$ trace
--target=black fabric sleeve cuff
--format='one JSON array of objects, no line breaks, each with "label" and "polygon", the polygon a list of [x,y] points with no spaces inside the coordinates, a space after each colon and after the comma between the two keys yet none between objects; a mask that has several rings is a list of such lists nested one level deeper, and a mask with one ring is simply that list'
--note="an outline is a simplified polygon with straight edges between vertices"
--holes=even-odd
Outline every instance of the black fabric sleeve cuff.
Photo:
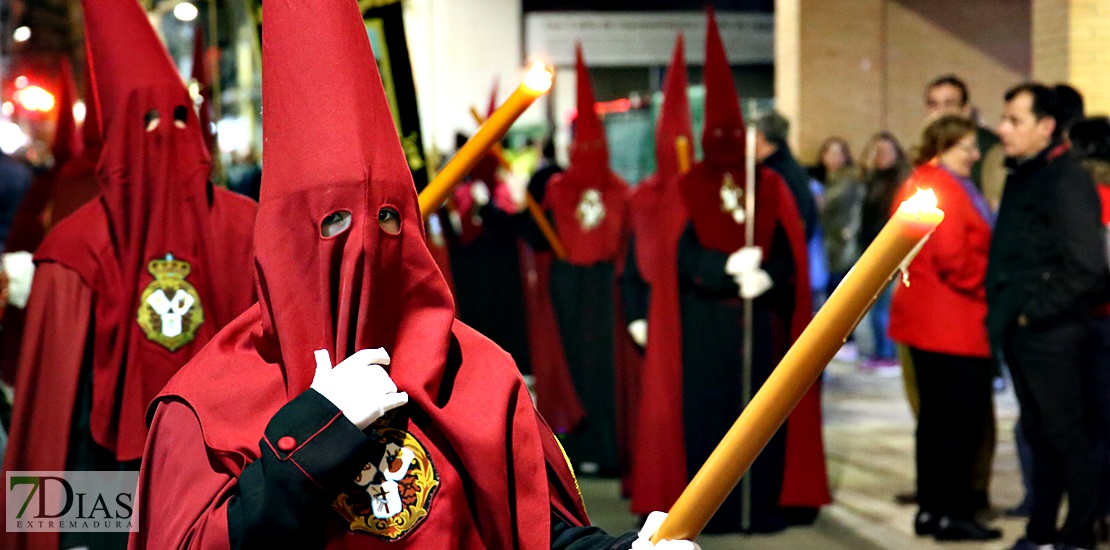
[{"label": "black fabric sleeve cuff", "polygon": [[554,511],[551,515],[551,550],[629,550],[639,534],[634,531],[626,533],[618,537],[611,536],[598,527],[592,526],[574,527],[563,521]]},{"label": "black fabric sleeve cuff", "polygon": [[270,421],[259,444],[261,457],[247,465],[239,476],[237,491],[230,499],[228,507],[229,540],[232,548],[292,547],[301,548],[322,548],[324,544],[324,527],[331,500],[354,480],[371,456],[374,442],[342,415],[338,408],[316,391],[309,389],[282,407]]},{"label": "black fabric sleeve cuff", "polygon": [[278,411],[267,426],[262,445],[268,448],[279,461],[291,462],[307,477],[321,488],[337,491],[353,480],[364,465],[369,453],[372,441],[347,419],[337,407],[315,390],[309,389],[291,401]]}]

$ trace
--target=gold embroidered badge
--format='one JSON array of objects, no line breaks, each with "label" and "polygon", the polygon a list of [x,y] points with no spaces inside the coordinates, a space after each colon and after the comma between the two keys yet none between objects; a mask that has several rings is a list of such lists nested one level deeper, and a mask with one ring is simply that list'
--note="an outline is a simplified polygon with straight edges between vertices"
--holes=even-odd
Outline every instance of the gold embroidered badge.
[{"label": "gold embroidered badge", "polygon": [[606,216],[606,209],[600,191],[595,189],[588,189],[584,191],[576,208],[576,217],[582,230],[588,232],[595,228],[603,221]]},{"label": "gold embroidered badge", "polygon": [[439,484],[438,475],[424,446],[408,432],[390,427],[381,421],[373,425],[369,434],[382,448],[380,459],[367,463],[354,483],[361,489],[339,494],[332,505],[349,524],[350,531],[369,533],[387,541],[397,541],[414,531],[429,514],[432,501]]},{"label": "gold embroidered badge", "polygon": [[730,215],[738,225],[744,223],[746,215],[743,204],[740,203],[744,197],[744,190],[736,184],[731,173],[725,172],[722,179],[722,185],[719,192],[721,203],[721,211]]},{"label": "gold embroidered badge", "polygon": [[137,322],[148,339],[165,347],[172,352],[194,340],[197,330],[204,321],[203,308],[196,290],[185,278],[191,273],[191,267],[188,262],[174,258],[172,254],[168,254],[162,259],[155,259],[148,263],[148,270],[155,278],[142,293],[137,314]]}]

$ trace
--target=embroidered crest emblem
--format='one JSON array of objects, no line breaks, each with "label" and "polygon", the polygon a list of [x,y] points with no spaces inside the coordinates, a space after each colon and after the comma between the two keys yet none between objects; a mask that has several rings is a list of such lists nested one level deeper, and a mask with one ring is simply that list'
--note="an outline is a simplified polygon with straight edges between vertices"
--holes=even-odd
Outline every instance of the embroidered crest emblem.
[{"label": "embroidered crest emblem", "polygon": [[162,259],[155,259],[148,263],[148,270],[155,278],[141,294],[137,318],[137,322],[148,339],[165,347],[172,352],[194,340],[197,330],[204,321],[203,308],[196,290],[185,278],[191,273],[191,266],[188,262],[174,258],[172,254],[168,254]]},{"label": "embroidered crest emblem", "polygon": [[576,211],[576,217],[582,230],[586,231],[590,231],[598,226],[604,219],[606,215],[606,209],[602,199],[601,192],[595,189],[587,189],[583,193],[577,206]]},{"label": "embroidered crest emblem", "polygon": [[721,211],[730,215],[738,225],[744,223],[746,216],[745,210],[741,202],[744,197],[744,190],[735,183],[733,176],[729,172],[725,172],[722,181],[722,185],[719,192],[721,201]]},{"label": "embroidered crest emblem", "polygon": [[411,433],[390,427],[379,421],[372,426],[369,436],[381,446],[382,451],[379,459],[368,462],[354,482],[359,489],[340,494],[332,505],[347,522],[352,532],[365,532],[389,542],[401,539],[416,529],[428,516],[433,498],[439,485],[438,474],[425,447]]}]

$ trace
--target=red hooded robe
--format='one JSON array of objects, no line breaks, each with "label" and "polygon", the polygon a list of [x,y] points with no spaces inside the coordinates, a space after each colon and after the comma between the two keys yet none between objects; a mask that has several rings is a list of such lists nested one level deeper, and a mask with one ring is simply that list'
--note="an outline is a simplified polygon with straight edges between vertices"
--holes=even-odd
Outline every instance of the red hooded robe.
[{"label": "red hooded robe", "polygon": [[619,469],[617,441],[618,405],[617,350],[627,339],[615,308],[615,270],[622,259],[628,191],[626,183],[609,169],[609,157],[604,129],[595,109],[594,95],[580,44],[577,48],[577,93],[578,113],[569,169],[550,178],[544,201],[567,251],[567,260],[554,262],[551,277],[551,293],[571,377],[586,412],[585,421],[578,432],[567,439],[568,453],[575,462],[595,462],[603,469],[614,473]]},{"label": "red hooded robe", "polygon": [[[745,245],[744,224],[736,222],[722,207],[722,186],[727,173],[741,190],[746,182],[744,124],[731,72],[711,8],[706,47],[706,120],[703,138],[705,160],[694,165],[679,183],[699,246],[720,258],[723,273],[723,258]],[[805,236],[792,195],[782,178],[769,169],[759,166],[756,187],[755,244],[764,250],[764,262],[786,251],[772,249],[775,233],[785,234],[794,271],[789,277],[792,308],[785,319],[777,309],[771,319],[771,360],[775,365],[810,320],[810,303]],[[816,384],[804,397],[786,423],[784,462],[781,466],[782,480],[778,503],[782,507],[816,508],[830,502],[821,434],[819,388]],[[685,426],[700,424],[703,419],[686,418]],[[685,387],[686,399],[700,399]],[[737,307],[742,303],[738,296],[729,300]],[[683,347],[696,345],[684,340]],[[692,469],[699,464],[687,464]]]},{"label": "red hooded robe", "polygon": [[[224,325],[252,304],[254,293],[250,279],[242,276],[250,267],[252,224],[256,208],[254,202],[208,184],[208,158],[188,93],[141,7],[132,0],[97,0],[83,2],[92,77],[106,143],[97,169],[102,195],[79,209],[52,230],[36,254],[37,271],[27,311],[25,336],[16,379],[15,411],[3,470],[65,470],[68,460],[83,460],[71,454],[71,441],[90,441],[122,463],[141,458],[146,435],[145,408],[172,375]],[[57,533],[5,533],[4,548],[57,546]],[[70,421],[87,417],[91,433],[77,431]],[[75,402],[86,395],[92,410],[77,412]]]},{"label": "red hooded robe", "polygon": [[[100,152],[99,134],[96,128],[96,110],[91,100],[86,103],[87,113],[84,125],[84,141],[80,143],[72,108],[77,97],[70,63],[63,62],[61,66],[62,86],[58,101],[59,111],[52,151],[56,167],[35,179],[14,217],[6,246],[6,252],[26,251],[35,252],[53,225],[93,198],[98,191],[95,175],[95,165]],[[0,380],[14,385],[26,311],[11,307],[4,312],[4,329],[0,334]]]},{"label": "red hooded robe", "polygon": [[639,274],[650,290],[647,312],[648,338],[640,381],[640,396],[631,465],[631,511],[643,516],[655,510],[668,510],[685,487],[685,477],[674,472],[685,472],[682,413],[682,373],[681,324],[678,295],[677,254],[678,242],[688,221],[679,185],[679,160],[675,145],[678,138],[683,136],[692,147],[692,124],[687,93],[687,76],[682,35],[678,36],[664,87],[664,101],[657,128],[656,141],[657,171],[637,187],[631,199],[630,218],[634,240],[634,250],[630,260]]},{"label": "red hooded robe", "polygon": [[[169,384],[152,407],[152,433],[143,461],[137,510],[143,529],[131,538],[132,548],[229,547],[229,513],[243,475],[272,460],[300,460],[288,442],[271,441],[268,429],[294,400],[316,394],[308,391],[315,371],[313,350],[324,349],[338,362],[360,349],[382,347],[392,356],[388,373],[410,400],[367,430],[404,434],[405,447],[419,453],[419,479],[403,478],[406,522],[378,521],[350,503],[366,499],[366,490],[328,491],[328,485],[318,484],[326,499],[306,513],[319,513],[318,534],[329,548],[437,548],[449,541],[454,548],[548,548],[552,509],[573,524],[587,521],[570,472],[553,435],[537,414],[512,359],[484,337],[455,320],[450,291],[427,249],[414,185],[397,136],[356,1],[332,0],[317,3],[283,2],[267,5],[263,38],[264,129],[266,164],[256,231],[256,278],[261,301],[229,326]],[[321,221],[336,211],[350,212],[350,226],[337,236],[321,237]],[[378,219],[391,207],[400,217],[400,231],[394,235],[379,227]],[[347,420],[339,414],[317,432]],[[334,148],[334,136],[343,136],[348,147]]]}]

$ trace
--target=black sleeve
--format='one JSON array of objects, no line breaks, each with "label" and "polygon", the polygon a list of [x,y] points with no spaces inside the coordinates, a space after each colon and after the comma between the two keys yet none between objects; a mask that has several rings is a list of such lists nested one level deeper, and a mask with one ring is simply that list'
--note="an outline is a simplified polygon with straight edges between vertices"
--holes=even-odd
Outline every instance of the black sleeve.
[{"label": "black sleeve", "polygon": [[808,186],[808,180],[803,180],[795,178],[784,178],[795,200],[797,208],[804,225],[805,234],[807,241],[812,237],[819,223],[819,216],[816,205],[816,202],[811,191]]},{"label": "black sleeve", "polygon": [[678,252],[678,266],[680,282],[684,285],[689,285],[713,295],[730,295],[734,297],[739,297],[739,287],[730,275],[725,272],[725,267],[729,254],[705,248],[701,246],[692,224],[688,224],[680,240]]},{"label": "black sleeve", "polygon": [[1107,263],[1106,246],[1100,221],[1100,203],[1094,184],[1086,174],[1077,166],[1070,170],[1066,167],[1063,174],[1053,182],[1050,215],[1054,228],[1054,241],[1061,249],[1061,264],[1057,272],[1045,272],[1043,284],[1037,291],[1030,294],[1023,311],[1031,325],[1038,325],[1067,315],[1082,314],[1089,305],[1102,291],[1107,279]]},{"label": "black sleeve", "polygon": [[[535,251],[546,251],[551,249],[550,245],[547,240],[543,232],[527,209],[516,216],[516,219],[518,235]],[[554,223],[550,214],[545,211],[545,215],[550,225],[554,228]]]},{"label": "black sleeve", "polygon": [[566,523],[556,514],[552,512],[551,519],[551,550],[628,550],[639,535],[635,531],[626,533],[615,538],[596,526],[575,527]]},{"label": "black sleeve", "polygon": [[647,318],[650,295],[650,287],[643,279],[636,262],[635,245],[635,238],[631,236],[628,246],[628,251],[623,272],[620,280],[623,312],[626,322]]},{"label": "black sleeve", "polygon": [[261,457],[245,467],[238,480],[238,493],[232,495],[228,505],[229,540],[231,548],[323,548],[326,514],[331,513],[331,503],[340,491],[353,481],[369,459],[373,443],[329,401],[315,390],[309,389],[279,410],[271,420],[260,443]]}]

